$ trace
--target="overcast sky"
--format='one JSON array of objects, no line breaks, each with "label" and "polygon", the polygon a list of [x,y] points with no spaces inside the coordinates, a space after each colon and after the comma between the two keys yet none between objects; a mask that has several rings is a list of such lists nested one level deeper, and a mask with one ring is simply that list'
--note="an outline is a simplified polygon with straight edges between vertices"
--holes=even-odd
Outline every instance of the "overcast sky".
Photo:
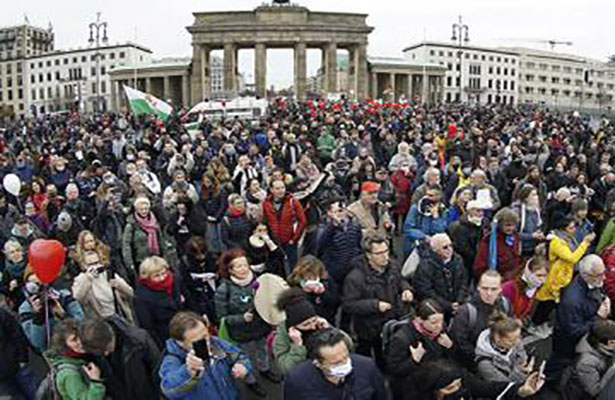
[{"label": "overcast sky", "polygon": [[[450,41],[452,25],[460,14],[470,29],[470,43],[477,45],[523,46],[548,49],[548,45],[534,42],[541,40],[561,40],[574,42],[573,46],[559,46],[556,50],[605,60],[609,54],[615,54],[615,25],[612,21],[615,14],[615,2],[611,0],[444,0],[418,1],[388,0],[301,0],[295,2],[314,11],[356,12],[370,14],[366,22],[376,30],[370,35],[368,53],[372,55],[401,56],[401,50],[410,43],[422,41],[425,36],[428,40]],[[21,24],[26,14],[31,24],[46,27],[51,20],[56,34],[56,48],[87,46],[88,24],[94,20],[97,12],[101,12],[103,20],[109,23],[110,43],[136,40],[153,51],[155,58],[170,56],[191,56],[190,36],[185,28],[193,23],[192,11],[251,10],[264,2],[243,0],[103,0],[1,0],[0,26]],[[268,55],[268,84],[285,86],[292,83],[293,62],[291,50],[269,50]],[[253,81],[253,55],[251,51],[239,51],[240,71]],[[308,73],[313,74],[320,65],[320,51],[308,51]]]}]

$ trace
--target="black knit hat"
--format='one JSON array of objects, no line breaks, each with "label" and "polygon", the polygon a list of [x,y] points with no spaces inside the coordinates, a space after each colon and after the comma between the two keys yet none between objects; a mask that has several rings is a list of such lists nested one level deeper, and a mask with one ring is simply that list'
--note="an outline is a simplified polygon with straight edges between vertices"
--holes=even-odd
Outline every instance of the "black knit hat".
[{"label": "black knit hat", "polygon": [[282,293],[278,302],[278,308],[285,311],[286,315],[286,326],[289,327],[295,326],[317,315],[313,305],[305,298],[301,289],[297,288],[291,288]]}]

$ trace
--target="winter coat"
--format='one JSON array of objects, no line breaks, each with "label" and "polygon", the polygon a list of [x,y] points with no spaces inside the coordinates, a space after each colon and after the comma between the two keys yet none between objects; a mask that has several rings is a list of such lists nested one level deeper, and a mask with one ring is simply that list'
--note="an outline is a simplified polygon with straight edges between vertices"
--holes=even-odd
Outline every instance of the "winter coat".
[{"label": "winter coat", "polygon": [[182,291],[185,295],[186,308],[201,315],[206,314],[212,323],[216,321],[214,302],[215,289],[201,278],[202,274],[207,273],[217,274],[217,269],[215,263],[210,253],[207,253],[204,265],[200,266],[197,261],[191,255],[187,254],[181,258],[180,267],[180,273],[182,277]]},{"label": "winter coat", "polygon": [[296,244],[300,239],[306,227],[307,221],[303,208],[298,200],[296,200],[291,194],[286,194],[281,207],[279,211],[275,210],[273,197],[271,194],[263,203],[263,220],[271,230],[273,237],[282,247],[292,241]]},{"label": "winter coat", "polygon": [[136,316],[140,327],[148,331],[157,343],[159,347],[162,347],[165,341],[169,336],[169,324],[172,318],[181,309],[181,303],[178,282],[174,280],[174,287],[171,299],[165,291],[156,291],[151,289],[140,282],[136,284],[134,303]]},{"label": "winter coat", "polygon": [[[109,315],[103,315],[102,306],[99,299],[96,298],[92,286],[92,275],[86,272],[81,272],[74,280],[71,289],[74,297],[81,305],[86,315],[91,318],[103,318]],[[116,311],[129,322],[134,325],[136,320],[132,306],[132,300],[134,296],[134,290],[123,278],[116,274],[111,273],[107,273],[107,280],[114,278],[118,283],[118,287],[112,290],[114,294],[114,299]]]},{"label": "winter coat", "polygon": [[382,375],[372,359],[356,354],[349,355],[354,369],[340,386],[333,385],[324,377],[321,371],[311,361],[307,360],[295,367],[286,378],[284,384],[284,398],[296,400],[338,400],[342,399],[365,400],[378,400],[387,398]]},{"label": "winter coat", "polygon": [[587,337],[583,337],[576,347],[577,357],[575,361],[571,376],[566,386],[567,399],[584,400],[591,400],[596,398],[613,377],[613,373],[607,374],[607,370],[613,365],[615,354],[607,351],[601,348],[594,348],[588,343]]},{"label": "winter coat", "polygon": [[490,329],[485,329],[479,336],[476,345],[475,353],[478,366],[478,375],[482,378],[488,381],[508,382],[523,383],[527,377],[525,373],[521,371],[520,367],[526,363],[528,358],[522,344],[517,345],[512,349],[505,353],[494,347]]},{"label": "winter coat", "polygon": [[[386,370],[392,377],[391,385],[394,393],[399,395],[402,390],[407,391],[415,391],[420,382],[415,381],[417,369],[420,369],[425,362],[452,358],[454,348],[449,349],[440,345],[437,341],[419,333],[410,322],[399,327],[390,340],[389,346],[386,350],[385,356]],[[416,347],[420,342],[425,350],[425,354],[419,363],[415,362],[410,353],[410,346]]]},{"label": "winter coat", "polygon": [[421,256],[421,260],[415,273],[413,282],[417,297],[422,300],[429,299],[435,299],[449,316],[453,312],[452,303],[457,303],[462,304],[468,296],[469,288],[469,278],[465,267],[461,258],[458,254],[454,254],[451,260],[446,265],[438,255],[430,250],[427,257]]},{"label": "winter coat", "polygon": [[519,217],[520,222],[519,231],[519,235],[521,240],[522,254],[532,254],[537,243],[533,236],[533,234],[541,230],[542,222],[538,210],[530,210],[524,205],[517,202],[512,207]]},{"label": "winter coat", "polygon": [[375,220],[372,211],[360,199],[350,204],[350,206],[346,209],[351,212],[358,222],[362,229],[362,234],[364,235],[369,231],[376,231],[383,234],[387,233],[385,226],[387,223],[393,225],[390,215],[388,211],[383,204],[379,203],[375,205],[376,209],[376,213],[378,216],[378,221]]},{"label": "winter coat", "polygon": [[427,236],[431,236],[438,233],[444,233],[448,225],[446,215],[446,211],[440,213],[436,219],[432,215],[427,216],[420,213],[417,205],[412,205],[403,227],[404,239],[403,243],[405,252],[410,252],[413,248],[416,241],[422,240]]},{"label": "winter coat", "polygon": [[[254,301],[254,297],[255,291],[251,285],[245,286],[240,286],[234,283],[229,279],[223,279],[221,283],[218,287],[215,294],[215,306],[218,319],[224,318],[226,326],[232,339],[241,342],[247,342],[257,340],[265,337],[271,331],[271,327],[262,319],[255,310]],[[254,317],[251,322],[246,322],[244,318],[244,314],[249,311],[253,311]]]},{"label": "winter coat", "polygon": [[[502,275],[504,280],[512,279],[517,273],[521,265],[520,253],[521,247],[519,234],[514,232],[514,243],[512,247],[506,245],[505,236],[498,227],[497,234],[497,259],[496,270]],[[487,271],[489,264],[489,247],[491,236],[490,232],[484,235],[480,242],[474,264],[475,277],[479,278],[486,269]]]},{"label": "winter coat", "polygon": [[185,363],[187,352],[173,339],[166,340],[164,357],[159,372],[161,380],[161,388],[165,397],[171,400],[180,399],[205,399],[228,400],[240,400],[240,393],[231,374],[232,366],[238,363],[246,367],[249,374],[252,369],[251,362],[239,348],[217,337],[210,337],[210,349],[212,361],[201,374],[194,377],[190,375]]},{"label": "winter coat", "polygon": [[[475,367],[475,348],[477,340],[481,332],[487,328],[491,316],[495,309],[499,310],[510,316],[512,315],[512,308],[506,299],[502,298],[498,299],[494,305],[487,304],[483,302],[478,294],[475,294],[469,302],[460,306],[455,316],[452,321],[449,331],[456,348],[456,358],[465,368],[472,369]],[[476,318],[473,324],[471,324],[470,317],[470,307],[469,303],[476,309]]]},{"label": "winter coat", "polygon": [[324,263],[330,277],[339,285],[343,284],[344,279],[353,266],[347,261],[353,259],[362,253],[361,247],[362,233],[361,227],[354,219],[350,219],[346,223],[339,225],[329,222],[325,224],[319,239],[317,255]]},{"label": "winter coat", "polygon": [[[55,380],[55,386],[57,389],[59,397],[63,400],[101,400],[106,398],[106,389],[103,381],[96,381],[89,379],[85,373],[81,372],[87,363],[85,360],[63,356],[59,355],[53,351],[48,351],[44,353],[44,357],[52,367],[56,369]],[[59,371],[59,366],[63,364],[71,364],[75,368],[64,368]]]},{"label": "winter coat", "polygon": [[273,357],[276,365],[281,374],[286,375],[290,373],[295,366],[299,364],[307,358],[308,351],[304,343],[303,345],[297,345],[291,340],[288,334],[288,330],[284,321],[277,326],[273,342]]},{"label": "winter coat", "polygon": [[589,245],[587,242],[581,242],[576,249],[571,249],[569,243],[561,234],[554,235],[549,244],[549,258],[550,268],[545,282],[535,295],[535,298],[540,301],[544,301],[551,300],[559,302],[561,289],[569,285],[573,278],[574,266],[579,262],[586,252]]},{"label": "winter coat", "polygon": [[221,230],[222,234],[222,240],[228,249],[239,248],[246,250],[247,246],[247,242],[252,233],[252,226],[251,222],[245,213],[238,216],[232,216],[228,211],[223,218]]},{"label": "winter coat", "polygon": [[325,288],[325,292],[318,294],[312,292],[308,293],[304,292],[304,296],[313,306],[317,315],[327,320],[332,326],[335,325],[335,320],[338,308],[341,302],[340,289],[341,288],[334,280],[321,278],[320,282]]},{"label": "winter coat", "polygon": [[453,244],[455,252],[461,256],[468,272],[471,272],[483,231],[487,225],[487,223],[485,219],[480,227],[467,221],[467,216],[462,216],[459,220],[454,222],[447,227],[447,232]]},{"label": "winter coat", "polygon": [[[44,309],[38,314],[34,313],[29,300],[25,300],[19,307],[18,312],[21,325],[31,345],[37,350],[41,352],[45,350],[49,344],[47,342],[47,337],[45,323],[45,314]],[[84,313],[79,303],[74,299],[68,290],[60,290],[55,292],[59,302],[69,318],[72,318],[79,321],[84,319]],[[49,320],[52,334],[56,321],[50,306]]]},{"label": "winter coat", "polygon": [[413,177],[411,174],[407,175],[401,169],[392,174],[390,180],[395,189],[396,198],[396,202],[392,210],[393,214],[405,215],[410,210],[411,188]]},{"label": "winter coat", "polygon": [[20,367],[19,363],[27,363],[29,359],[29,345],[28,340],[17,320],[8,310],[0,307],[0,354],[2,354],[2,361],[0,364],[0,381],[12,380],[18,372]]},{"label": "winter coat", "polygon": [[517,278],[508,281],[502,284],[502,294],[510,303],[512,307],[514,316],[519,319],[523,320],[530,316],[535,302],[534,298],[528,298],[526,293],[519,290]]},{"label": "winter coat", "polygon": [[[160,397],[160,389],[153,379],[157,374],[161,359],[161,353],[152,337],[144,329],[129,325],[126,321],[119,317],[113,316],[105,320],[113,330],[116,338],[115,349],[111,354],[106,357],[102,363],[109,367],[111,373],[117,378],[120,383],[117,388],[110,389],[108,385],[109,394],[113,396],[113,389],[122,389],[121,395],[117,393],[114,398],[139,399],[152,399]],[[139,381],[138,385],[132,384]]]},{"label": "winter coat", "polygon": [[191,231],[200,236],[205,236],[205,234],[208,217],[213,217],[218,222],[220,222],[228,206],[227,199],[227,195],[225,191],[221,190],[217,197],[210,193],[207,197],[202,193],[202,197],[200,201],[196,203],[192,210],[189,220],[190,222],[190,227]]},{"label": "winter coat", "polygon": [[597,317],[597,312],[603,300],[603,295],[600,289],[590,289],[581,276],[577,276],[562,293],[560,302],[556,310],[556,321],[554,326],[553,341],[553,347],[555,351],[572,359],[574,356],[574,351],[575,347],[581,338],[588,333],[591,326]]},{"label": "winter coat", "polygon": [[[355,330],[359,338],[370,340],[380,335],[384,323],[389,320],[399,318],[407,313],[406,306],[401,300],[401,294],[406,290],[411,290],[409,283],[402,278],[400,270],[397,266],[390,263],[381,274],[373,269],[369,264],[365,256],[359,256],[350,262],[356,267],[345,277],[343,288],[342,306],[345,311],[354,317]],[[379,311],[378,305],[380,301],[390,303],[393,308],[383,313]]]},{"label": "winter coat", "polygon": [[7,204],[7,208],[5,213],[0,215],[0,245],[3,248],[5,242],[12,237],[11,232],[13,228],[15,222],[20,214],[19,210],[11,204]]},{"label": "winter coat", "polygon": [[139,226],[136,221],[134,215],[128,217],[126,225],[124,229],[122,240],[122,254],[124,263],[127,268],[133,270],[138,275],[140,263],[146,258],[155,255],[165,258],[168,254],[167,241],[161,225],[158,231],[159,254],[153,254],[149,249],[147,235],[146,231]]}]

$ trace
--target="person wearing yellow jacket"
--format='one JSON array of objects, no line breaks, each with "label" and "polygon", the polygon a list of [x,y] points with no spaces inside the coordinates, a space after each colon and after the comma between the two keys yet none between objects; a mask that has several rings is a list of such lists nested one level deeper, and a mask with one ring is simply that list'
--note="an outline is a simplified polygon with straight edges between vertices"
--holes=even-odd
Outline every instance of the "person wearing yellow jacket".
[{"label": "person wearing yellow jacket", "polygon": [[575,229],[575,224],[572,216],[567,216],[560,221],[557,229],[550,236],[549,251],[548,258],[549,256],[550,269],[544,284],[536,293],[535,298],[539,302],[534,314],[533,321],[534,325],[540,325],[548,320],[550,314],[560,300],[560,295],[561,289],[569,285],[573,279],[574,267],[581,260],[596,235],[592,232],[586,235],[580,243],[576,240],[574,235]]}]

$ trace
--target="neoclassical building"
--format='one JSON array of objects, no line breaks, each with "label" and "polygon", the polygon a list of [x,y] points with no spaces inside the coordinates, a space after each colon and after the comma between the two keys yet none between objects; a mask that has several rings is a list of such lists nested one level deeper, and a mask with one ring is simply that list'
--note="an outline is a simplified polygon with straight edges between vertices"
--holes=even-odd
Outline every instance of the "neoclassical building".
[{"label": "neoclassical building", "polygon": [[241,89],[238,68],[238,50],[251,48],[255,54],[254,71],[256,95],[265,97],[267,93],[267,49],[291,48],[294,53],[294,92],[297,99],[302,100],[306,98],[308,80],[306,53],[309,49],[320,49],[322,54],[321,81],[323,95],[339,92],[337,62],[338,50],[346,50],[348,55],[347,74],[344,78],[344,92],[350,99],[383,98],[388,96],[396,99],[402,95],[437,102],[441,97],[441,87],[445,69],[435,65],[422,66],[408,60],[389,58],[368,59],[367,51],[368,37],[374,28],[366,25],[367,14],[315,12],[300,6],[263,5],[251,11],[217,12],[194,12],[194,24],[187,27],[192,37],[192,58],[171,63],[158,63],[140,67],[136,73],[128,67],[111,71],[113,106],[117,109],[126,104],[120,85],[134,86],[163,99],[172,99],[176,104],[193,105],[203,100],[212,98],[214,71],[212,67],[212,51],[219,50],[223,51],[222,67],[223,93],[228,99],[236,96]]}]

